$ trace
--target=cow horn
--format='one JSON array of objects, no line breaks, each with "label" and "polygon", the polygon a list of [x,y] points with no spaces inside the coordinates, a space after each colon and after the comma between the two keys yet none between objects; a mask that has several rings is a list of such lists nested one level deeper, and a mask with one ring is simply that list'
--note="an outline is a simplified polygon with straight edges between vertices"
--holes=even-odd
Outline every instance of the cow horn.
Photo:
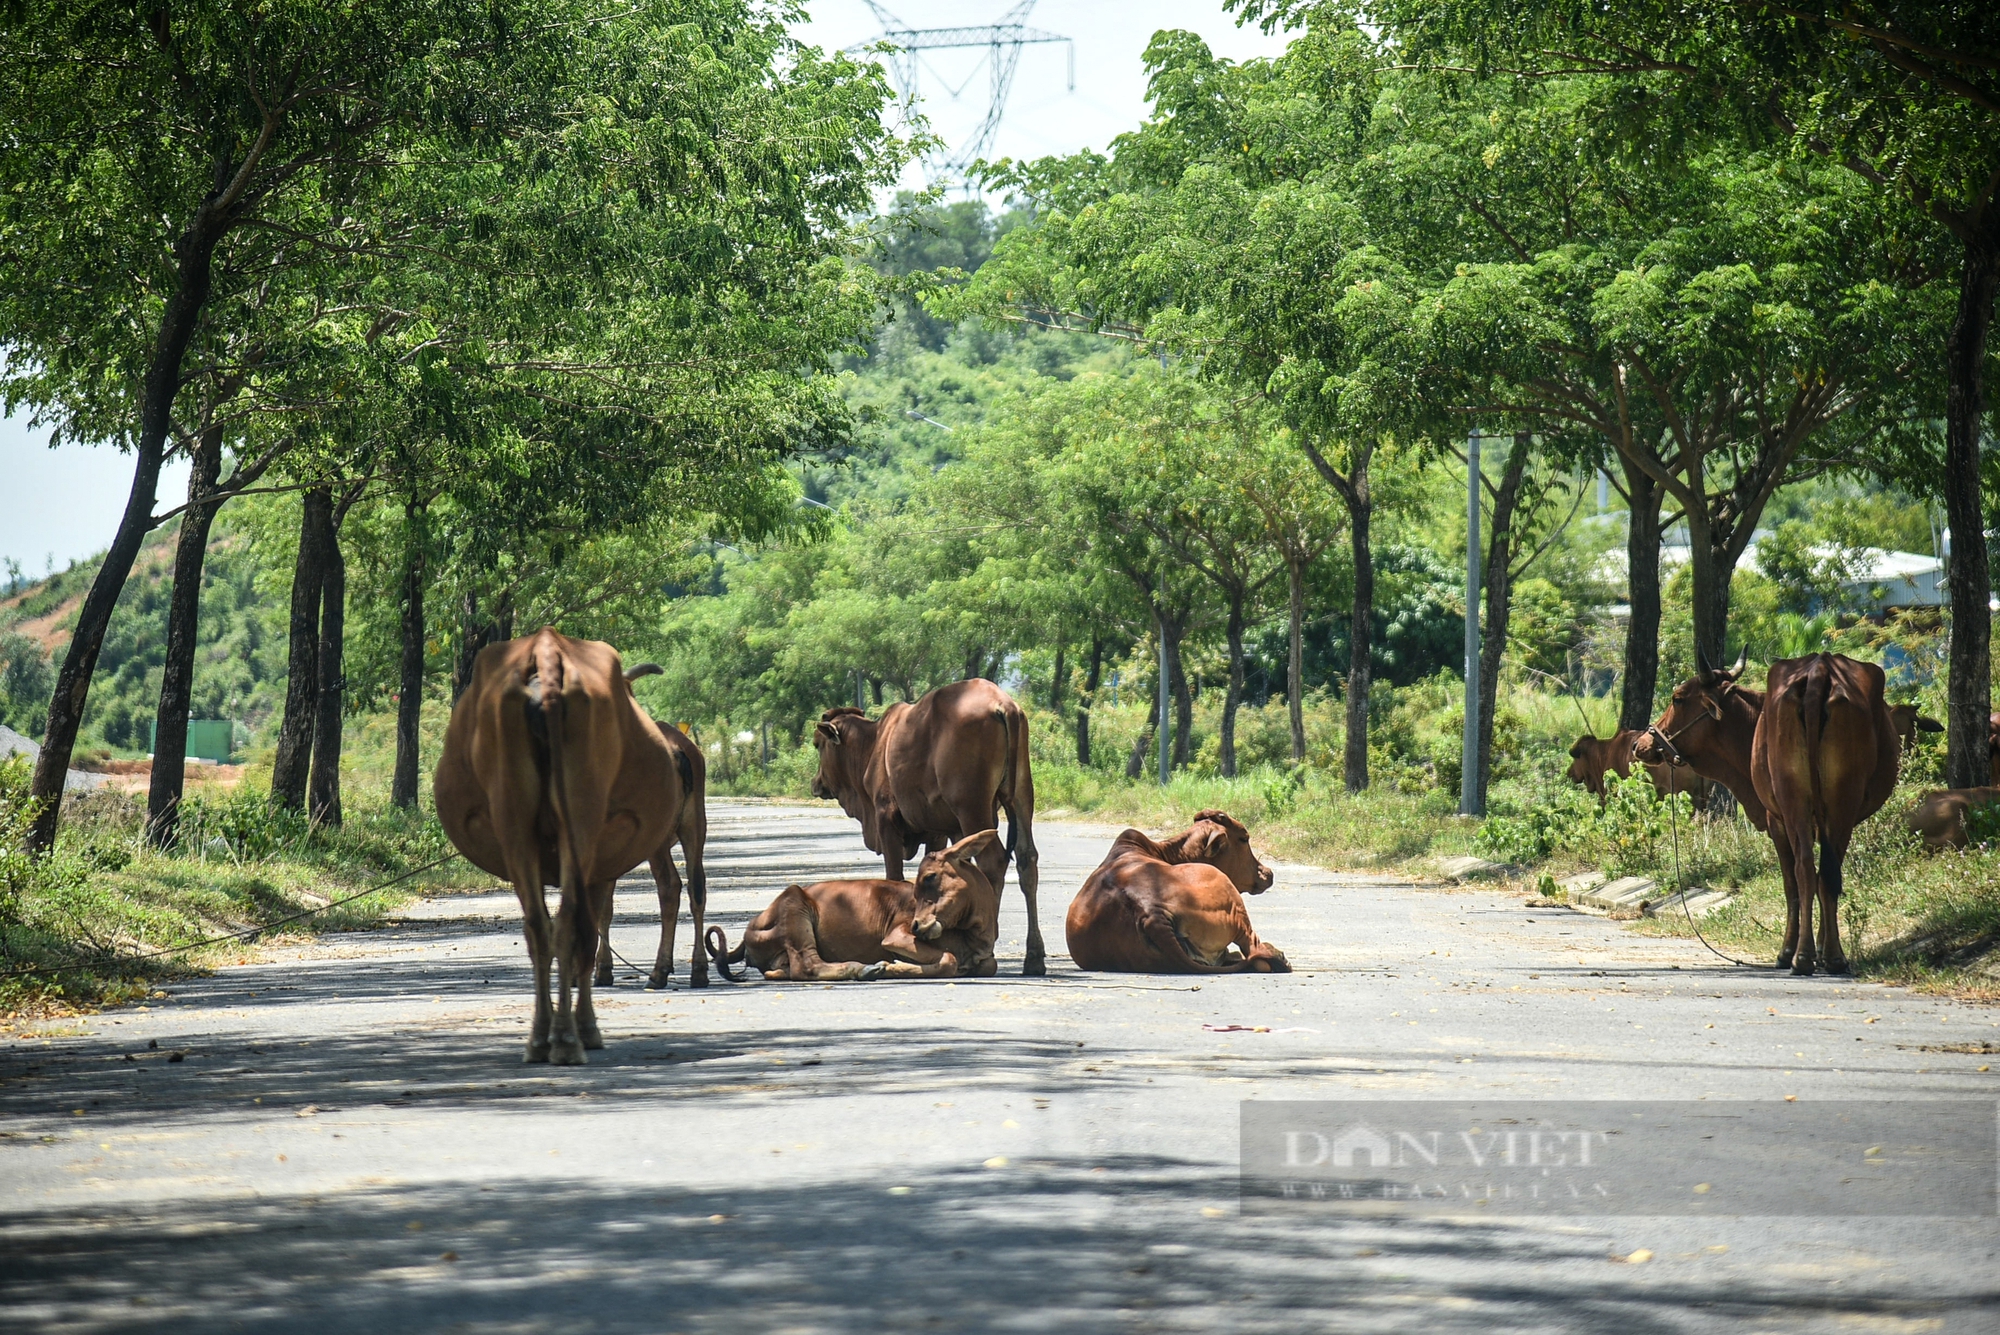
[{"label": "cow horn", "polygon": [[1747,645],[1740,651],[1738,660],[1729,672],[1729,676],[1732,681],[1739,677],[1747,667]]},{"label": "cow horn", "polygon": [[629,684],[643,677],[663,674],[663,669],[660,665],[649,662],[635,665],[625,670],[624,675]]},{"label": "cow horn", "polygon": [[1713,670],[1698,644],[1695,648],[1695,660],[1698,677],[1705,680],[1710,676]]}]

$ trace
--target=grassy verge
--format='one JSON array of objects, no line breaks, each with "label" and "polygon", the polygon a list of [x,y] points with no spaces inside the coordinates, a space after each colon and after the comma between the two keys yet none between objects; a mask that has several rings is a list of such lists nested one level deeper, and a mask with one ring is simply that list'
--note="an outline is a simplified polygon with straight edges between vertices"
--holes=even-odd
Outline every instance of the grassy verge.
[{"label": "grassy verge", "polygon": [[[338,828],[313,830],[301,816],[268,810],[266,786],[253,774],[233,792],[195,791],[185,803],[181,846],[164,854],[143,840],[144,799],[104,789],[66,798],[64,827],[54,856],[35,862],[17,854],[0,855],[0,974],[0,1020],[44,1016],[144,998],[161,982],[248,957],[250,942],[234,941],[141,960],[138,956],[272,923],[363,891],[452,852],[434,818],[393,808],[372,785],[345,794],[346,821]],[[455,857],[428,872],[277,929],[291,936],[366,926],[426,889],[487,879]],[[28,818],[25,764],[0,765],[0,849],[13,849]]]}]

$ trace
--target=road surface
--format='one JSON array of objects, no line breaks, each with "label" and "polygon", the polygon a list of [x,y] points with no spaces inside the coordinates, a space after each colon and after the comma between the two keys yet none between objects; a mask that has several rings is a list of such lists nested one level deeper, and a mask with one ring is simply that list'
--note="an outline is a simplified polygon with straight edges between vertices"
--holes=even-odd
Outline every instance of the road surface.
[{"label": "road surface", "polygon": [[[1243,1100],[1991,1098],[2000,1012],[1876,986],[1727,967],[1700,949],[1487,890],[1435,890],[1279,864],[1276,888],[1250,905],[1259,928],[1300,970],[1291,976],[1117,978],[1076,972],[1062,953],[1062,909],[1112,831],[1050,823],[1039,828],[1050,976],[956,982],[685,987],[686,926],[675,988],[647,993],[627,967],[599,1005],[608,1047],[581,1070],[521,1066],[529,979],[511,894],[483,892],[428,899],[382,929],[271,950],[141,1007],[72,1022],[0,1048],[0,1329],[65,1331],[937,1331],[1834,1332],[2000,1332],[1996,1219],[1629,1217],[1534,1219],[1257,1213],[1238,1203],[1238,1121]],[[731,935],[787,881],[869,871],[856,826],[829,808],[719,803],[712,812],[711,914]],[[627,959],[650,962],[656,926],[649,882],[621,885],[614,942]],[[1000,947],[1003,972],[1018,968],[1024,918],[1010,880]]]}]

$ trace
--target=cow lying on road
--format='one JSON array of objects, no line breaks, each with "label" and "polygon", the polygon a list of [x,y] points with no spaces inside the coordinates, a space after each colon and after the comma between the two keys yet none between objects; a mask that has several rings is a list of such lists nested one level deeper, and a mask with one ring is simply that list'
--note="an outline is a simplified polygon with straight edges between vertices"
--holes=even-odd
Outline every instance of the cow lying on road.
[{"label": "cow lying on road", "polygon": [[[606,643],[574,640],[546,627],[535,634],[481,650],[468,688],[454,707],[433,784],[438,817],[450,840],[470,862],[513,883],[521,906],[536,988],[534,1018],[525,1061],[582,1065],[585,1049],[603,1047],[591,1000],[592,968],[617,877],[644,860],[667,860],[684,800],[674,752],[635,700],[616,651]],[[690,900],[698,930],[693,983],[706,982],[700,932],[706,887],[690,866]],[[559,908],[552,926],[543,892],[546,884],[560,885]],[[551,1004],[550,969],[556,969],[556,999]]]},{"label": "cow lying on road", "polygon": [[[1621,729],[1608,739],[1587,734],[1578,738],[1569,751],[1572,761],[1565,776],[1600,798],[1604,797],[1606,772],[1614,772],[1621,778],[1630,778],[1634,747],[1645,734],[1640,730]],[[1643,767],[1657,794],[1665,796],[1675,792],[1689,792],[1695,809],[1706,810],[1709,781],[1689,772],[1678,772],[1667,764],[1648,764]]]},{"label": "cow lying on road", "polygon": [[2000,804],[2000,787],[1929,790],[1904,815],[1905,826],[1920,836],[1929,850],[1968,847],[1969,837],[1966,821],[1969,810]]},{"label": "cow lying on road", "polygon": [[1255,857],[1244,825],[1217,809],[1201,812],[1188,832],[1160,843],[1132,828],[1122,832],[1072,902],[1066,920],[1067,945],[1073,961],[1082,969],[1121,972],[1202,973],[1291,971],[1282,951],[1256,937],[1241,896],[1265,892],[1273,882],[1273,872]]},{"label": "cow lying on road", "polygon": [[988,828],[924,857],[915,883],[885,879],[852,879],[789,886],[749,924],[739,945],[732,953],[720,926],[708,929],[718,969],[733,982],[728,966],[744,961],[772,981],[827,981],[919,977],[992,976],[996,971],[994,948],[998,933],[999,885],[1008,857],[997,833]]},{"label": "cow lying on road", "polygon": [[1045,949],[1037,915],[1038,857],[1032,830],[1034,801],[1027,723],[1018,704],[1001,688],[980,678],[938,687],[913,703],[891,704],[876,721],[851,706],[826,710],[814,733],[820,764],[812,785],[813,796],[837,799],[848,815],[860,821],[865,847],[883,856],[886,879],[901,881],[905,862],[921,844],[931,853],[976,831],[995,828],[1001,808],[1008,814],[1007,844],[1026,904],[1028,924],[1023,974],[1045,973]]}]

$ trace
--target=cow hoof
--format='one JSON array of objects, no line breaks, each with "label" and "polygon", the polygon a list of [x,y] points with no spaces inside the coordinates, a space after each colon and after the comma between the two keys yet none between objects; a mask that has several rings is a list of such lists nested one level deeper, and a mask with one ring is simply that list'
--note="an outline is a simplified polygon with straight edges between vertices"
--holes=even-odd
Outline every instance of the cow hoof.
[{"label": "cow hoof", "polygon": [[605,1044],[600,1031],[594,1024],[580,1029],[581,1046],[585,1049],[592,1050],[600,1050],[604,1048]]},{"label": "cow hoof", "polygon": [[1830,961],[1824,966],[1825,972],[1831,975],[1848,975],[1851,971],[1849,962],[1842,958]]},{"label": "cow hoof", "polygon": [[615,980],[611,971],[607,969],[596,974],[593,981],[593,987],[607,988],[615,986]]},{"label": "cow hoof", "polygon": [[1790,953],[1781,953],[1778,957],[1775,964],[1775,968],[1782,971],[1792,966],[1794,956]]},{"label": "cow hoof", "polygon": [[650,976],[646,986],[648,990],[664,990],[669,986],[668,975],[656,972]]},{"label": "cow hoof", "polygon": [[553,1065],[564,1066],[579,1066],[587,1064],[587,1059],[583,1045],[574,1039],[552,1043],[547,1060]]},{"label": "cow hoof", "polygon": [[691,971],[689,982],[690,988],[706,988],[709,984],[708,969],[704,966]]},{"label": "cow hoof", "polygon": [[881,979],[887,971],[887,962],[879,961],[864,966],[856,976],[859,981],[875,981]]},{"label": "cow hoof", "polygon": [[1045,976],[1047,972],[1045,958],[1040,955],[1034,955],[1025,959],[1022,971],[1022,976]]},{"label": "cow hoof", "polygon": [[545,1040],[540,1042],[531,1040],[526,1046],[523,1057],[523,1064],[543,1064],[550,1061],[550,1044]]},{"label": "cow hoof", "polygon": [[1814,975],[1815,967],[1811,960],[1800,959],[1793,964],[1790,971],[1793,976],[1802,977],[1808,977]]}]

